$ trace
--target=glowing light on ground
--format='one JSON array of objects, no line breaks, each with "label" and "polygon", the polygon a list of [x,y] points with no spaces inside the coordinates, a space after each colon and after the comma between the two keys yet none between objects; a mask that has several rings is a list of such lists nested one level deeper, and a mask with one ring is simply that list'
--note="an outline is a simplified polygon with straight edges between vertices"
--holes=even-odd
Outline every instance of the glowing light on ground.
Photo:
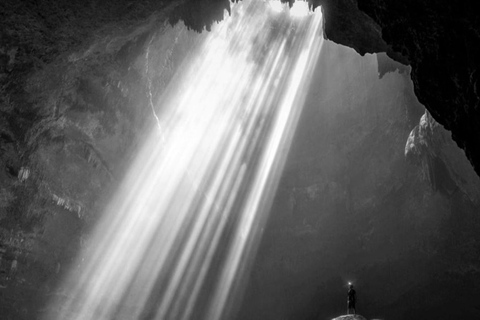
[{"label": "glowing light on ground", "polygon": [[300,19],[289,19],[288,14],[272,15],[267,4],[259,1],[244,1],[234,7],[230,18],[215,27],[207,37],[198,55],[183,74],[179,74],[156,104],[159,124],[145,143],[92,237],[92,247],[81,255],[81,269],[71,274],[64,285],[65,297],[52,303],[52,312],[45,319],[79,320],[134,319],[225,319],[242,292],[242,283],[255,252],[303,104],[308,85],[323,42],[320,32],[321,17],[319,13]]}]

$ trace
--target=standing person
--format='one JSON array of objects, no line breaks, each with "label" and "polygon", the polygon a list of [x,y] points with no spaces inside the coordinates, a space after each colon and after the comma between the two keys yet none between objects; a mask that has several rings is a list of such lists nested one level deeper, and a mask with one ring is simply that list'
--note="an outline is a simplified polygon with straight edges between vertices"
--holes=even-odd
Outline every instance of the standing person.
[{"label": "standing person", "polygon": [[355,308],[356,300],[356,292],[353,288],[353,284],[351,283],[349,283],[349,290],[347,294],[347,314],[350,314],[350,310],[354,309],[353,310],[353,313],[355,316],[356,312]]}]

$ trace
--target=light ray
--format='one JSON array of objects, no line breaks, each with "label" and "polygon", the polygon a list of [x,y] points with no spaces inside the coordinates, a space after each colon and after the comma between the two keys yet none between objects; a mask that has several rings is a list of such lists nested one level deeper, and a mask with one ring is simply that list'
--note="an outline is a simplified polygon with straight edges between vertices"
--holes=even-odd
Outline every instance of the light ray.
[{"label": "light ray", "polygon": [[282,12],[285,8],[286,5],[282,4],[280,0],[270,0],[269,3],[269,4],[271,8],[274,12]]},{"label": "light ray", "polygon": [[320,34],[321,16],[320,12],[302,18],[290,19],[288,12],[272,13],[268,3],[257,1],[244,1],[234,6],[231,16],[213,29],[182,73],[176,76],[156,105],[157,124],[162,130],[160,139],[155,129],[138,154],[119,190],[92,236],[92,241],[96,246],[83,253],[80,259],[85,261],[78,273],[72,272],[65,284],[67,298],[52,302],[55,310],[46,319],[96,320],[141,319],[226,319],[242,292],[242,283],[253,257],[272,202],[323,40]]}]

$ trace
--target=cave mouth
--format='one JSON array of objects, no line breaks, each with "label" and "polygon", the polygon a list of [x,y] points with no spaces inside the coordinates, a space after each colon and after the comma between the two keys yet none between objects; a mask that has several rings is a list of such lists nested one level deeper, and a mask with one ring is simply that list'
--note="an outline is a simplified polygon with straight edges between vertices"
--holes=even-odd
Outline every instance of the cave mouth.
[{"label": "cave mouth", "polygon": [[[149,81],[149,102],[155,125],[139,150],[119,188],[92,234],[91,243],[77,259],[79,267],[69,273],[60,290],[68,296],[53,302],[48,319],[224,319],[238,304],[244,286],[242,282],[251,263],[275,193],[302,108],[315,65],[323,45],[321,12],[310,14],[306,3],[298,3],[290,9],[273,10],[269,3],[257,1],[243,1],[233,6],[231,16],[215,26],[185,61],[181,74],[175,74],[162,95],[155,100],[153,83]],[[146,58],[155,53],[148,48]],[[147,63],[147,74],[152,71]]]}]

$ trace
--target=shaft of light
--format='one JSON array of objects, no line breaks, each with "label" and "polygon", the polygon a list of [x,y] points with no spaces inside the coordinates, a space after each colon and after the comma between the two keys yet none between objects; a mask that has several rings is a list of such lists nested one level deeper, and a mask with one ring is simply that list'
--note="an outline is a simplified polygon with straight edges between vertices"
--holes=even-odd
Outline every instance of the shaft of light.
[{"label": "shaft of light", "polygon": [[245,1],[234,6],[232,15],[212,30],[189,67],[172,82],[157,103],[159,127],[155,128],[132,164],[127,175],[90,241],[95,247],[85,251],[80,258],[80,270],[71,273],[64,285],[66,296],[51,303],[54,309],[47,319],[91,320],[130,319],[225,319],[240,295],[244,278],[255,252],[282,170],[323,40],[320,35],[321,13],[293,20],[284,14],[268,10],[269,6],[262,1]]}]

